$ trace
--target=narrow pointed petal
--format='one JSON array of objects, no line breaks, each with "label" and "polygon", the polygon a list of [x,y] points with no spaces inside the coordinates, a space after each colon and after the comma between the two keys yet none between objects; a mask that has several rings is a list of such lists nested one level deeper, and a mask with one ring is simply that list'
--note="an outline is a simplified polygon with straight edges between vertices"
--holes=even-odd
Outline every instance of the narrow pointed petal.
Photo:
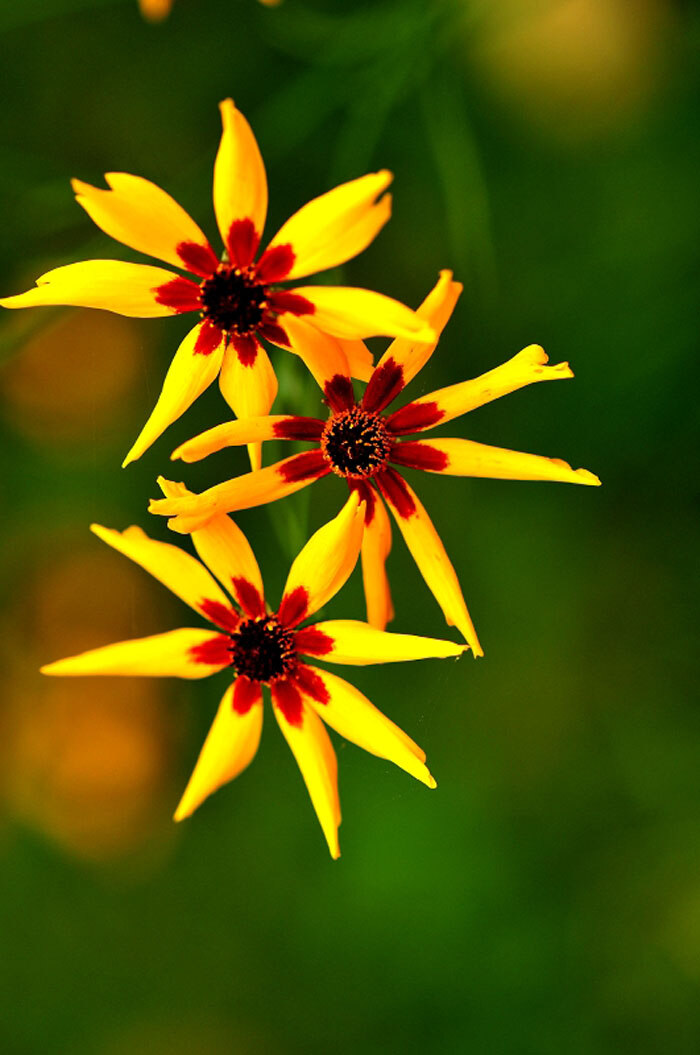
[{"label": "narrow pointed petal", "polygon": [[315,669],[314,673],[320,680],[326,691],[326,697],[322,702],[309,698],[309,703],[325,723],[346,739],[372,754],[390,761],[429,787],[434,788],[437,784],[425,765],[425,753],[396,725],[379,710],[354,686],[329,671]]},{"label": "narrow pointed petal", "polygon": [[203,324],[199,324],[190,331],[177,349],[166,375],[160,395],[152,412],[138,437],[122,463],[123,467],[140,458],[170,425],[182,415],[212,382],[220,371],[223,358],[223,337],[215,349],[208,354],[203,354],[196,350]]},{"label": "narrow pointed petal", "polygon": [[352,340],[362,339],[374,336],[400,336],[417,340],[431,341],[434,337],[433,329],[414,312],[396,300],[375,292],[359,288],[326,286],[294,288],[293,293],[302,297],[313,305],[314,313],[308,315],[308,320],[319,329],[335,337]]},{"label": "narrow pointed petal", "polygon": [[338,592],[350,576],[357,562],[364,529],[365,507],[356,492],[352,492],[338,515],[315,532],[292,563],[278,613],[280,621],[287,625],[295,625],[316,612]]},{"label": "narrow pointed petal", "polygon": [[332,620],[314,624],[313,630],[330,640],[330,646],[322,654],[325,661],[350,665],[365,665],[378,663],[410,661],[419,659],[457,657],[463,653],[466,647],[446,640],[382,631],[363,622],[352,620]]},{"label": "narrow pointed petal", "polygon": [[468,611],[456,573],[442,542],[431,520],[414,491],[399,474],[390,469],[376,478],[383,496],[387,502],[420,572],[441,608],[448,625],[456,626],[470,646],[474,656],[482,656],[483,652]]},{"label": "narrow pointed petal", "polygon": [[123,173],[107,173],[104,178],[110,189],[101,189],[76,179],[71,182],[77,202],[82,206],[97,226],[110,236],[131,248],[162,260],[170,264],[192,270],[198,275],[209,274],[216,269],[218,261],[205,235],[184,209],[167,193],[149,180]]},{"label": "narrow pointed petal", "polygon": [[394,612],[389,583],[385,567],[386,561],[391,549],[392,539],[391,524],[383,502],[379,497],[375,497],[371,519],[366,522],[361,551],[363,580],[366,603],[368,623],[382,631],[393,618]]},{"label": "narrow pointed petal", "polygon": [[305,364],[321,389],[335,376],[350,376],[350,369],[347,357],[340,342],[312,325],[308,322],[287,314],[284,318],[284,325],[289,341],[289,347]]},{"label": "narrow pointed petal", "polygon": [[367,382],[371,379],[374,368],[374,356],[362,340],[340,340],[341,346],[346,356],[351,377]]},{"label": "narrow pointed petal", "polygon": [[262,728],[263,717],[262,694],[258,684],[257,689],[257,698],[245,713],[239,713],[234,707],[235,683],[226,690],[184,793],[174,815],[175,821],[180,821],[191,815],[205,799],[222,786],[237,777],[252,761],[258,749]]},{"label": "narrow pointed petal", "polygon": [[[192,533],[192,541],[201,559],[226,589],[233,593],[244,609],[250,608],[253,595],[257,615],[264,611],[264,591],[261,573],[251,546],[245,535],[230,517],[226,514],[213,518],[202,528]],[[157,480],[166,498],[192,496],[184,485],[168,481],[161,477]]]},{"label": "narrow pointed petal", "polygon": [[[276,375],[266,351],[259,344],[253,362],[243,359],[232,344],[225,353],[219,379],[220,388],[225,400],[237,416],[242,419],[267,415],[276,397],[278,386]],[[259,469],[261,465],[261,442],[248,442],[248,449],[252,469]]]},{"label": "narrow pointed petal", "polygon": [[425,395],[395,412],[388,420],[389,427],[396,434],[414,433],[447,422],[485,404],[533,383],[570,378],[574,376],[569,364],[564,362],[548,367],[548,356],[539,345],[531,345],[521,351],[507,362],[475,379],[452,385]]},{"label": "narrow pointed petal", "polygon": [[463,288],[462,284],[452,281],[452,271],[446,270],[441,272],[437,284],[415,313],[434,330],[434,339],[427,343],[401,337],[393,341],[378,363],[370,381],[362,403],[367,409],[379,411],[389,404],[422,368],[435,351],[442,331],[449,320]]},{"label": "narrow pointed petal", "polygon": [[597,486],[601,484],[599,478],[586,469],[573,470],[566,461],[486,445],[465,439],[438,439],[429,441],[419,440],[397,444],[392,451],[391,460],[398,464],[449,475],[518,480],[545,480]]},{"label": "narrow pointed petal", "polygon": [[272,240],[269,247],[290,246],[294,257],[293,265],[286,278],[295,279],[335,267],[356,256],[372,242],[391,215],[391,195],[379,197],[394,178],[390,172],[383,170],[345,183],[314,199],[299,210],[285,223]]},{"label": "narrow pointed petal", "polygon": [[193,609],[206,618],[213,618],[213,613],[221,614],[222,610],[229,611],[236,622],[237,617],[231,608],[230,602],[213,577],[200,561],[177,546],[151,539],[137,526],[129,527],[122,533],[94,523],[90,528],[96,536],[140,566]]},{"label": "narrow pointed petal", "polygon": [[99,648],[42,666],[41,672],[48,675],[61,676],[89,676],[98,675],[121,676],[169,676],[187,679],[199,679],[222,670],[227,664],[220,662],[209,662],[202,656],[201,649],[205,650],[210,642],[215,641],[219,635],[213,635],[210,629],[183,628],[161,634],[117,643]]},{"label": "narrow pointed petal", "polygon": [[332,856],[336,860],[340,855],[338,828],[341,818],[337,784],[337,761],[333,747],[321,720],[310,706],[302,702],[298,722],[293,723],[288,720],[280,703],[280,684],[272,685],[273,711],[281,730],[297,762]]},{"label": "narrow pointed petal", "polygon": [[[179,446],[171,455],[172,460],[180,459],[189,463],[198,461],[213,453],[232,446],[238,446],[273,439],[319,439],[323,428],[323,423],[318,421],[319,430],[309,425],[312,435],[308,436],[303,434],[303,423],[318,420],[314,419],[297,418],[291,415],[264,415],[255,417],[247,417],[225,422],[208,430]],[[294,432],[296,421],[301,422],[298,432]]]},{"label": "narrow pointed petal", "polygon": [[201,527],[212,517],[223,513],[250,508],[285,497],[301,489],[330,471],[327,466],[320,451],[307,452],[317,457],[307,459],[306,454],[295,455],[265,468],[248,473],[213,487],[197,495],[171,499],[152,500],[149,506],[149,512],[174,518],[169,521],[169,528],[180,533],[188,533]]},{"label": "narrow pointed petal", "polygon": [[36,280],[36,287],[22,294],[0,299],[0,305],[10,309],[40,306],[74,306],[100,309],[131,317],[163,317],[178,313],[176,309],[158,301],[158,289],[177,278],[173,273],[153,266],[113,260],[90,260],[61,266],[45,273]]},{"label": "narrow pointed petal", "polygon": [[215,214],[223,243],[228,246],[232,225],[237,221],[251,221],[258,244],[262,234],[266,217],[268,196],[266,172],[256,139],[246,119],[236,107],[231,99],[226,99],[220,105],[223,129],[222,136],[214,167],[214,184],[213,191]]}]

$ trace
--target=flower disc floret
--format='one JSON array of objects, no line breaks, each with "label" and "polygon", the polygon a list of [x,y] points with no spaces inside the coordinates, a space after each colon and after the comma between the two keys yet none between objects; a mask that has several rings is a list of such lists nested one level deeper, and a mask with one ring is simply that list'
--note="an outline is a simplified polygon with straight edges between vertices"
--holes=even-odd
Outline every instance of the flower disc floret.
[{"label": "flower disc floret", "polygon": [[392,442],[382,417],[359,406],[353,407],[331,417],[325,426],[321,441],[321,449],[333,472],[342,477],[353,479],[372,477],[386,466],[392,447]]},{"label": "flower disc floret", "polygon": [[296,666],[296,653],[293,631],[284,628],[273,615],[244,621],[232,637],[230,649],[232,658],[231,662],[238,674],[246,677],[253,681],[268,683],[289,673]]},{"label": "flower disc floret", "polygon": [[202,315],[223,332],[244,336],[254,332],[263,320],[267,303],[267,290],[254,277],[238,268],[222,267],[202,283],[200,289],[200,299],[202,306]]}]

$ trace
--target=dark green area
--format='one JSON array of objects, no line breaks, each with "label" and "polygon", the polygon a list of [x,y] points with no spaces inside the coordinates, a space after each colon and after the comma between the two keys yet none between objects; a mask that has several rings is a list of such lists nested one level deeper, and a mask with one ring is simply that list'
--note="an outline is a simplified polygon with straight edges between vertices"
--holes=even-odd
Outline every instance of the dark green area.
[{"label": "dark green area", "polygon": [[[492,368],[532,341],[573,365],[576,381],[531,387],[457,421],[446,433],[564,458],[599,473],[603,488],[421,477],[415,481],[455,563],[486,653],[485,659],[342,671],[424,746],[440,787],[432,793],[389,765],[339,743],[342,860],[331,863],[298,773],[269,713],[259,755],[251,769],[180,827],[168,853],[143,848],[96,865],[83,862],[8,811],[0,819],[0,1048],[4,1055],[335,1053],[462,1055],[693,1055],[700,1049],[700,782],[696,658],[697,335],[698,185],[697,9],[684,2],[579,4],[635,20],[621,40],[640,55],[614,79],[602,67],[565,60],[544,96],[532,95],[542,69],[562,54],[614,55],[616,37],[589,19],[540,40],[541,54],[513,88],[511,52],[502,53],[504,92],[484,61],[521,7],[506,3],[497,19],[480,0],[287,1],[275,10],[248,0],[176,0],[171,19],[154,27],[139,20],[135,0],[0,0],[3,94],[0,112],[0,272],[3,294],[23,290],[43,269],[89,255],[134,258],[94,230],[71,197],[69,177],[98,181],[105,170],[135,172],[161,183],[214,235],[209,181],[219,135],[218,100],[230,94],[251,120],[269,169],[269,234],[298,206],[337,182],[386,165],[396,173],[394,217],[374,245],[339,274],[343,282],[377,288],[415,306],[447,266],[466,284],[463,298],[433,360],[411,389],[413,396]],[[135,521],[165,539],[165,524],[148,524],[145,505],[174,445],[227,415],[213,389],[137,464],[122,472],[118,465],[150,409],[182,324],[143,321],[159,342],[140,389],[104,437],[97,425],[80,453],[31,443],[7,416],[0,420],[3,594],[5,638],[22,650],[15,615],[25,587],[60,546],[82,545],[91,519],[119,527]],[[343,488],[333,479],[276,507],[239,516],[256,549],[273,600],[306,531],[333,513]],[[226,682],[221,679],[173,688],[173,710],[182,726],[170,802],[160,803],[152,841],[168,841],[171,813]],[[450,634],[398,537],[389,566],[401,632]],[[319,398],[298,364],[278,353],[281,410],[315,411]],[[197,490],[245,467],[243,456],[227,454],[175,473]],[[14,317],[2,316],[0,352],[7,373],[23,348]],[[358,572],[328,610],[339,616],[363,617]],[[137,627],[143,634],[178,625],[184,609],[163,602],[166,625]],[[631,101],[624,88],[636,78],[644,83]],[[645,38],[637,20],[654,19]],[[30,316],[39,329],[51,313]]]}]

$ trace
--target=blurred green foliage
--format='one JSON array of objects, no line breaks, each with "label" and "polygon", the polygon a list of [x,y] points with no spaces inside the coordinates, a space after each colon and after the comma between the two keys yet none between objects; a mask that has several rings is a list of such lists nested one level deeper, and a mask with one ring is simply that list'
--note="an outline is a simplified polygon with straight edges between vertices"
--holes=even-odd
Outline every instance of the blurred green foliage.
[{"label": "blurred green foliage", "polygon": [[[102,336],[64,383],[49,333],[28,367],[24,349],[66,313],[39,311],[0,319],[2,645],[7,699],[0,713],[0,934],[0,1050],[6,1055],[181,1055],[327,1052],[544,1055],[694,1054],[700,1046],[700,873],[698,753],[700,726],[694,679],[697,440],[698,9],[679,0],[506,0],[287,0],[275,10],[244,0],[176,0],[171,19],[157,26],[141,23],[133,0],[1,0],[0,19],[4,89],[0,123],[0,278],[6,294],[25,288],[42,269],[89,255],[131,257],[96,231],[72,200],[68,180],[118,169],[150,177],[174,194],[212,235],[211,167],[219,135],[217,101],[231,94],[253,124],[267,162],[271,191],[270,232],[297,207],[335,182],[384,165],[396,172],[394,219],[373,246],[343,270],[342,278],[418,304],[444,266],[465,282],[463,301],[413,395],[487,370],[534,340],[575,367],[576,381],[524,390],[455,423],[454,434],[565,458],[599,473],[603,489],[420,477],[417,484],[454,560],[487,654],[484,660],[359,670],[353,681],[424,746],[440,787],[432,793],[353,747],[339,744],[343,859],[331,863],[293,761],[269,719],[255,765],[177,829],[169,818],[218,702],[224,680],[162,686],[162,737],[172,744],[168,771],[139,836],[97,853],[81,828],[84,790],[70,840],[55,819],[56,796],[47,777],[28,808],[19,742],[33,744],[46,701],[36,666],[52,658],[35,614],[47,582],[65,562],[92,559],[91,519],[119,528],[135,521],[165,539],[166,525],[146,522],[146,504],[175,444],[227,416],[220,394],[212,389],[140,462],[122,473],[118,465],[151,408],[182,321],[138,322],[129,330],[134,361],[111,400],[90,395],[102,372]],[[275,598],[304,531],[330,515],[343,491],[333,479],[274,508],[241,514]],[[390,562],[400,630],[443,635],[440,614],[398,538]],[[126,619],[134,635],[177,625],[182,611],[139,578]],[[297,363],[279,351],[280,410],[313,411],[319,398]],[[244,458],[230,452],[178,471],[195,490],[244,468]],[[49,414],[52,398],[70,407],[83,386],[84,430],[66,439]],[[354,618],[362,615],[358,573],[328,610]],[[83,619],[117,602],[97,581]],[[56,767],[74,724],[67,705],[64,736],[47,744]],[[39,420],[32,390],[49,389]]]}]

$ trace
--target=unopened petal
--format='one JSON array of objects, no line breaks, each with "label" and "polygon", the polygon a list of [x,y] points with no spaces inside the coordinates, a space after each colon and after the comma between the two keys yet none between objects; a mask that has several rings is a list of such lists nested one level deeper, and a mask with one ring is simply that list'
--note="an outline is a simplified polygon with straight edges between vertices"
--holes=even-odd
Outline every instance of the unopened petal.
[{"label": "unopened petal", "polygon": [[199,324],[190,331],[179,346],[168,369],[159,398],[144,427],[123,462],[123,467],[138,459],[172,423],[178,419],[206,389],[219,374],[223,357],[223,337],[218,347],[208,354],[197,352],[197,342],[203,324]]},{"label": "unopened petal", "polygon": [[[352,492],[340,513],[332,520],[316,531],[303,548],[292,564],[284,590],[279,612],[280,621],[289,624],[296,624],[316,612],[338,592],[350,576],[357,562],[364,529],[364,504],[360,503],[357,493]],[[285,611],[293,612],[291,618],[285,618]]]},{"label": "unopened petal", "polygon": [[446,640],[382,631],[364,622],[352,620],[332,620],[314,624],[313,629],[331,640],[332,644],[322,659],[335,663],[353,665],[364,665],[388,662],[398,662],[430,658],[459,657],[466,647]]},{"label": "unopened petal", "polygon": [[289,244],[294,255],[294,262],[287,278],[294,279],[338,266],[357,255],[371,243],[391,215],[391,195],[379,197],[394,177],[386,169],[345,183],[314,199],[299,210],[286,222],[271,241],[269,248]]},{"label": "unopened petal", "polygon": [[394,299],[369,290],[350,287],[314,286],[293,289],[294,294],[302,297],[314,306],[314,313],[308,315],[308,320],[319,329],[338,338],[354,340],[377,336],[399,336],[421,340],[430,341],[435,337],[432,328],[413,311]]},{"label": "unopened petal", "polygon": [[223,242],[227,246],[233,222],[251,220],[258,242],[262,234],[266,218],[268,194],[265,168],[256,139],[246,119],[229,98],[220,103],[223,130],[214,168],[214,205],[217,221]]},{"label": "unopened petal", "polygon": [[[300,723],[291,724],[276,704],[273,709],[278,724],[297,762],[332,856],[336,860],[340,855],[338,832],[341,816],[337,785],[337,761],[333,747],[322,722],[308,704],[302,703]],[[273,687],[273,704],[276,698]]]},{"label": "unopened petal", "polygon": [[158,289],[177,278],[173,273],[153,266],[114,260],[91,260],[61,266],[45,273],[36,280],[37,286],[22,294],[0,299],[0,305],[10,309],[40,306],[74,306],[100,309],[131,317],[163,317],[178,313],[176,309],[158,301]]},{"label": "unopened petal", "polygon": [[225,692],[194,769],[174,816],[177,822],[191,815],[205,799],[223,785],[238,776],[252,761],[258,749],[262,728],[263,715],[262,696],[258,686],[258,699],[243,715],[234,710],[233,701],[235,685],[231,685]]},{"label": "unopened petal", "polygon": [[178,267],[187,267],[188,258],[199,254],[203,260],[208,259],[215,269],[217,261],[205,235],[184,209],[167,193],[151,181],[125,173],[107,173],[104,177],[109,189],[98,188],[76,179],[71,182],[78,202],[84,208],[95,224],[110,236],[133,249],[158,258]]},{"label": "unopened petal", "polygon": [[98,675],[121,676],[168,676],[189,679],[201,679],[224,668],[225,663],[211,663],[200,657],[202,649],[218,636],[208,629],[183,628],[161,634],[112,644],[45,665],[41,669],[41,673],[57,676],[89,676]]},{"label": "unopened petal", "polygon": [[425,753],[396,725],[379,710],[354,686],[329,671],[315,669],[315,673],[326,689],[327,697],[323,702],[308,700],[325,723],[346,739],[375,756],[389,760],[430,788],[436,787],[435,781],[425,765]]}]

